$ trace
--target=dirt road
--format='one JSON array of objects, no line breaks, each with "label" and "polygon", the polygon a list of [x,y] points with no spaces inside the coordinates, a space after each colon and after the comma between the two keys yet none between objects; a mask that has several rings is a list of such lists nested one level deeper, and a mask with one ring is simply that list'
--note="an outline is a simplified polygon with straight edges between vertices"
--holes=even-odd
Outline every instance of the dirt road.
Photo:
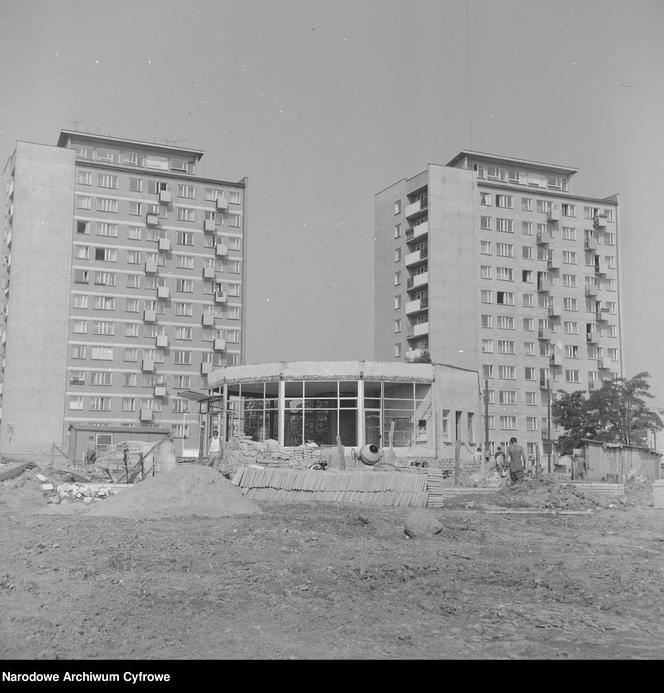
[{"label": "dirt road", "polygon": [[473,510],[435,510],[444,530],[431,539],[406,539],[402,530],[408,510],[318,503],[286,505],[261,503],[263,514],[215,519],[133,520],[83,515],[41,515],[27,502],[0,501],[0,652],[3,658],[181,658],[392,658],[662,658],[664,652],[664,511],[642,508],[599,510],[588,516],[487,514]]}]

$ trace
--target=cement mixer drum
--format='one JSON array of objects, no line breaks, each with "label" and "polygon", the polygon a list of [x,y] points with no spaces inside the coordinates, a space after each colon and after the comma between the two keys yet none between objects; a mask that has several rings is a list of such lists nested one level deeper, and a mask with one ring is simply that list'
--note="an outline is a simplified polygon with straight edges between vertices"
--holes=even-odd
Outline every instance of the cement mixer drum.
[{"label": "cement mixer drum", "polygon": [[381,457],[381,450],[374,444],[369,444],[364,446],[359,450],[358,457],[365,465],[372,466],[378,463]]}]

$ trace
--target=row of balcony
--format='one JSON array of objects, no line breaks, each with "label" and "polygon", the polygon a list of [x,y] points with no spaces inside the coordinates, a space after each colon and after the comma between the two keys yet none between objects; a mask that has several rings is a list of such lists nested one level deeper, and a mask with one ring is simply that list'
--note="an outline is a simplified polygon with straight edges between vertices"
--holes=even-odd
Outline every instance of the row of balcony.
[{"label": "row of balcony", "polygon": [[[159,203],[164,204],[172,204],[172,192],[169,190],[160,190],[158,194]],[[229,205],[227,198],[220,196],[215,200],[215,206],[216,210],[221,211],[227,210]]]}]

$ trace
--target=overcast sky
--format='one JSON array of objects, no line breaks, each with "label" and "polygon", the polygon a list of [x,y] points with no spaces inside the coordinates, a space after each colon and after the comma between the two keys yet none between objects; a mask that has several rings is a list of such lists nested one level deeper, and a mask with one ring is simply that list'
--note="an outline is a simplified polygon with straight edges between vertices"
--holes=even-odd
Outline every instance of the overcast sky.
[{"label": "overcast sky", "polygon": [[661,272],[664,265],[663,193],[664,189],[664,3],[659,0],[304,0],[130,0],[3,0],[0,9],[0,154],[4,163],[19,140],[55,144],[61,128],[77,129],[143,140],[170,141],[205,150],[199,174],[233,180],[249,176],[249,230],[247,318],[247,361],[373,358],[373,195],[383,187],[421,171],[428,162],[445,163],[463,148],[579,167],[571,185],[573,193],[601,197],[621,193],[624,336],[627,376],[648,369],[659,406],[664,406],[664,376]]}]

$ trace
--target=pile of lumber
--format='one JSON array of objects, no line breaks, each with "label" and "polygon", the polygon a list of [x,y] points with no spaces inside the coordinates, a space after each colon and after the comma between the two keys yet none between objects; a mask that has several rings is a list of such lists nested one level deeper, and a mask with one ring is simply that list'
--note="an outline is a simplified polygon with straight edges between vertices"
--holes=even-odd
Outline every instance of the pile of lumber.
[{"label": "pile of lumber", "polygon": [[322,471],[269,468],[259,469],[242,465],[235,473],[232,480],[250,498],[258,500],[295,501],[305,500],[330,501],[402,507],[425,507],[427,499],[426,475],[397,472],[367,471],[342,471],[330,470]]},{"label": "pile of lumber", "polygon": [[3,469],[0,472],[0,481],[3,481],[11,479],[21,475],[24,471],[31,468],[35,468],[37,466],[35,462],[30,461],[25,463],[21,463],[8,469]]},{"label": "pile of lumber", "polygon": [[653,500],[653,504],[654,508],[660,509],[664,509],[664,480],[658,480],[653,482],[652,489]]}]

